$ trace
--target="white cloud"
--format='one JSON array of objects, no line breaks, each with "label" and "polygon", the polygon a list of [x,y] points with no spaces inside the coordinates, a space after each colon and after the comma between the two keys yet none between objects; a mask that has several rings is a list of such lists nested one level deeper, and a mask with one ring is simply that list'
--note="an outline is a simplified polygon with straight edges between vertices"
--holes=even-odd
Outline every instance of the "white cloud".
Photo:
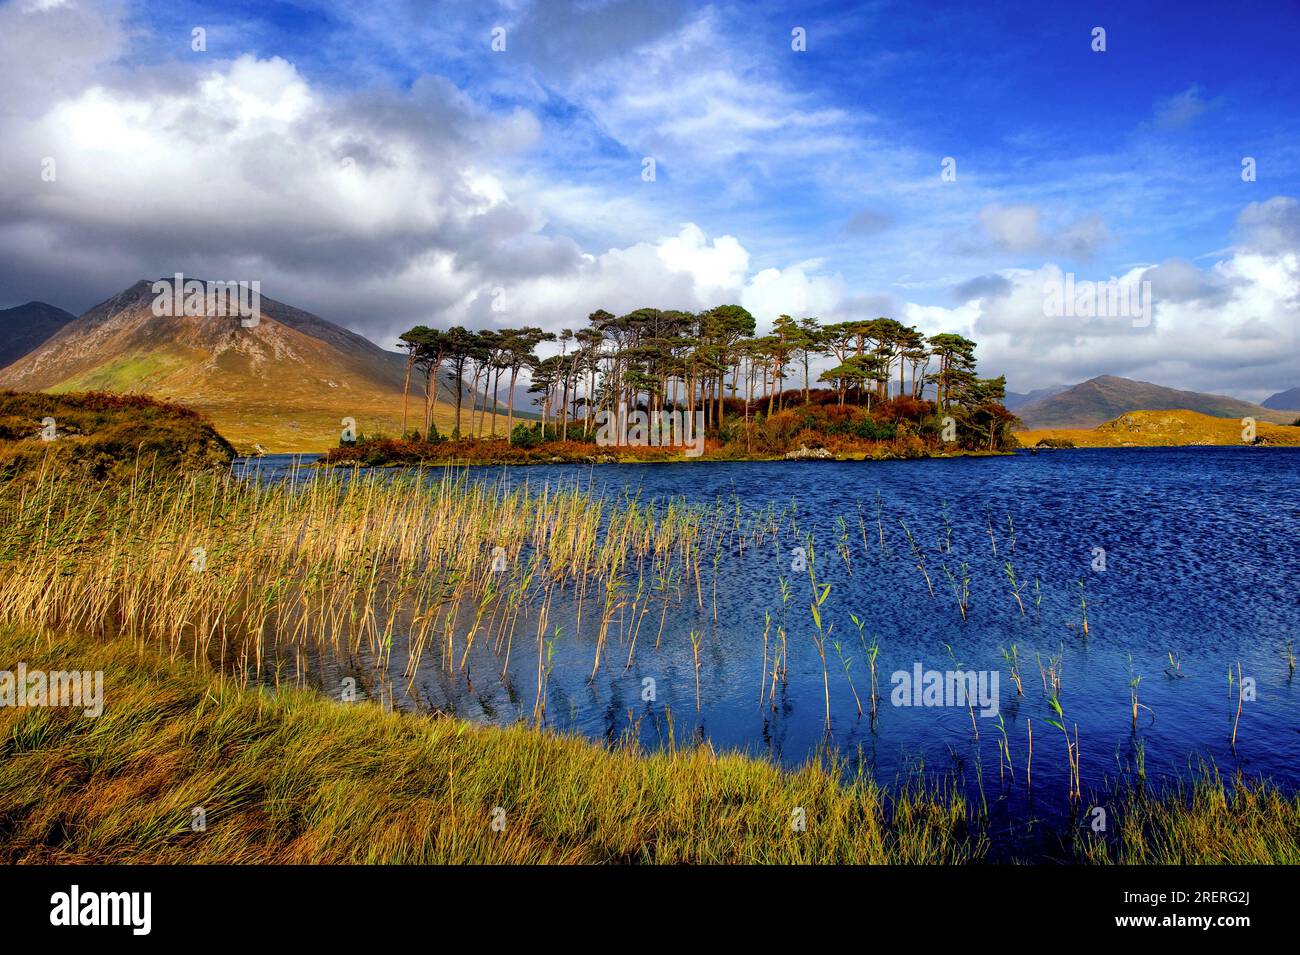
[{"label": "white cloud", "polygon": [[1176,258],[1154,267],[1137,266],[1119,275],[1098,274],[1076,275],[1076,282],[1117,280],[1123,286],[1151,280],[1154,315],[1150,327],[1134,327],[1131,317],[1050,317],[1043,306],[1048,287],[1065,279],[1060,266],[1049,263],[1035,269],[1007,269],[997,273],[1009,284],[995,296],[976,296],[956,307],[906,305],[906,319],[929,333],[955,331],[976,340],[983,374],[1007,373],[1013,391],[1062,384],[1071,384],[1099,374],[1115,374],[1188,390],[1223,392],[1258,400],[1300,379],[1300,250],[1268,254],[1239,249],[1204,271]]},{"label": "white cloud", "polygon": [[743,282],[749,263],[749,254],[733,236],[727,235],[716,238],[709,242],[700,228],[692,223],[687,223],[679,235],[661,240],[657,249],[659,257],[667,269],[674,272],[686,272],[690,274],[697,289],[707,296],[722,293],[737,288]]},{"label": "white cloud", "polygon": [[1154,123],[1158,127],[1168,130],[1179,129],[1188,125],[1213,105],[1202,97],[1199,85],[1194,84],[1179,93],[1156,104]]},{"label": "white cloud", "polygon": [[[612,51],[553,78],[600,148],[581,141],[583,166],[570,179],[553,170],[567,143],[526,108],[488,107],[440,76],[423,76],[403,88],[341,94],[280,57],[203,57],[136,65],[128,56],[126,14],[117,3],[0,5],[0,262],[0,284],[57,289],[56,303],[97,300],[140,278],[175,272],[262,280],[264,293],[366,331],[385,343],[412,323],[579,325],[597,307],[619,312],[642,306],[695,309],[737,301],[766,325],[780,313],[835,320],[889,314],[929,332],[957,331],[977,340],[984,374],[1008,373],[1017,391],[1112,372],[1176,385],[1262,395],[1300,382],[1295,343],[1300,307],[1300,202],[1283,195],[1248,205],[1237,220],[1238,244],[1205,269],[1159,253],[1115,276],[1128,283],[1150,279],[1157,299],[1153,326],[1044,318],[1042,284],[1111,242],[1106,219],[1123,223],[1112,173],[1062,166],[1056,179],[1075,192],[1112,196],[1105,215],[1080,213],[1065,189],[1011,193],[975,176],[954,190],[939,182],[937,164],[911,146],[866,142],[864,112],[847,113],[793,89],[779,66],[745,55],[746,38],[727,35],[725,17],[708,7],[682,20],[626,2],[583,8],[544,51],[552,67],[572,59],[567,37],[582,41],[581,16],[609,13]],[[861,269],[848,283],[837,268],[808,257],[825,204],[777,211],[807,184],[842,199],[833,221],[866,208],[834,232],[843,269]],[[983,275],[962,284],[953,307],[871,293],[883,284],[914,300],[959,283],[974,254]],[[584,173],[622,163],[621,148],[634,156],[624,181]],[[639,155],[659,158],[662,182],[639,182]],[[1170,117],[1197,112],[1199,91],[1172,103]],[[770,187],[775,200],[754,211],[738,201]],[[57,181],[41,181],[42,158],[58,162]],[[550,5],[529,8],[544,34]],[[998,270],[1007,254],[1036,268]],[[704,186],[675,193],[668,186],[689,178]],[[888,224],[888,242],[871,238]]]},{"label": "white cloud", "polygon": [[1042,210],[1038,206],[1029,204],[1011,205],[990,204],[980,209],[978,217],[980,225],[986,236],[1002,249],[1014,253],[1058,254],[1084,260],[1091,259],[1100,246],[1109,240],[1109,233],[1101,216],[1090,214],[1052,229],[1044,227]]}]

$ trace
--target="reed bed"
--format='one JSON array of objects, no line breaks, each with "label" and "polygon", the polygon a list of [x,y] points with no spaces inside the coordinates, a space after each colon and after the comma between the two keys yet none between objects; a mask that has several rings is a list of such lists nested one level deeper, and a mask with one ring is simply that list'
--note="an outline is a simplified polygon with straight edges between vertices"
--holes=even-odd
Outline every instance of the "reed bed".
[{"label": "reed bed", "polygon": [[679,582],[699,581],[701,554],[769,534],[767,515],[756,525],[676,501],[645,503],[632,496],[613,502],[584,493],[576,484],[508,487],[501,483],[475,483],[461,470],[401,474],[318,472],[310,480],[261,483],[225,475],[157,475],[143,469],[119,487],[48,474],[23,485],[0,485],[0,623],[127,638],[214,663],[249,680],[262,679],[271,660],[293,659],[301,683],[306,649],[387,659],[397,639],[405,641],[408,678],[428,653],[447,671],[463,670],[476,642],[488,642],[506,667],[520,621],[537,618],[538,661],[545,650],[546,617],[551,600],[563,592],[601,618],[601,635],[592,667],[598,671],[610,623],[630,605],[644,617],[653,599],[666,604],[680,595]]},{"label": "reed bed", "polygon": [[[859,512],[860,552],[847,522],[837,520],[834,555],[819,557],[812,534],[800,529],[798,502],[747,511],[737,497],[703,505],[586,493],[575,481],[517,484],[471,480],[471,472],[449,468],[395,473],[324,470],[271,483],[224,474],[163,474],[139,467],[128,482],[116,485],[47,472],[24,482],[0,483],[0,625],[40,634],[79,635],[216,668],[223,694],[257,686],[312,686],[312,664],[319,657],[367,661],[381,680],[416,677],[431,667],[475,693],[489,662],[522,721],[554,726],[563,716],[548,716],[548,692],[559,643],[589,651],[591,681],[603,666],[626,670],[661,646],[672,608],[704,626],[668,628],[690,668],[694,728],[689,737],[704,742],[710,683],[705,665],[718,625],[718,582],[723,558],[768,550],[783,567],[793,545],[798,558],[752,636],[761,643],[758,704],[775,721],[791,677],[790,648],[806,650],[796,679],[816,680],[828,745],[833,750],[839,711],[850,710],[877,732],[879,637],[868,635],[866,618],[849,613],[865,662],[855,670],[849,639],[840,639],[829,600],[834,572],[863,577],[894,557],[879,494],[874,535]],[[933,529],[898,519],[908,549],[897,554],[916,584],[915,600],[946,604],[927,571],[937,561],[957,604],[953,627],[971,611],[973,567],[954,547],[950,510],[943,504],[938,544],[926,554]],[[982,598],[1024,626],[1036,625],[1042,598],[1034,575],[1034,615],[1027,615],[1025,579],[1012,564],[1017,532],[1009,516],[1002,539],[987,519],[990,560],[980,563]],[[1045,660],[1038,653],[1044,721],[1064,736],[1066,796],[1072,806],[1084,799],[1079,727],[1062,712],[1065,648]],[[1019,777],[1005,723],[998,720],[999,779]],[[1014,642],[1005,656],[1017,700],[1024,697],[1020,653]],[[509,727],[505,738],[519,741],[511,759],[538,759],[530,738]],[[1027,716],[1023,784],[1033,784],[1033,724]],[[952,813],[952,802],[906,803],[905,811]],[[1129,704],[1138,747],[1138,681],[1130,673]],[[1040,734],[1040,749],[1054,762],[1059,743]],[[1240,668],[1232,740],[1235,753],[1241,709]],[[1083,635],[1088,630],[1086,589],[1078,582]],[[816,858],[866,858],[860,846]],[[536,684],[519,693],[511,680],[535,672]],[[648,759],[687,759],[670,746]],[[981,735],[972,704],[966,700],[975,744]],[[641,722],[629,711],[626,732],[635,736]],[[983,850],[969,844],[961,851],[976,859]],[[717,843],[718,859],[736,860]]]}]

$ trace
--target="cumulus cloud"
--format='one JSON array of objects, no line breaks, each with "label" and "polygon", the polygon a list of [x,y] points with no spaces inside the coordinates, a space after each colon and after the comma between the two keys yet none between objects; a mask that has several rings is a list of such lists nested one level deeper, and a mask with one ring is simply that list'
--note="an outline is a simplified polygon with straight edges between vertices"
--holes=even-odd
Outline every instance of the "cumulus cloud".
[{"label": "cumulus cloud", "polygon": [[1151,281],[1153,300],[1169,304],[1180,303],[1201,303],[1207,305],[1221,304],[1229,298],[1231,290],[1222,277],[1210,272],[1203,271],[1184,259],[1172,258],[1144,271],[1141,276],[1142,280]]},{"label": "cumulus cloud", "polygon": [[[656,238],[592,254],[554,225],[567,225],[607,199],[513,175],[509,157],[526,154],[539,137],[539,120],[527,109],[489,111],[443,77],[422,76],[404,90],[376,89],[347,95],[319,88],[281,57],[202,58],[197,65],[118,70],[122,35],[112,7],[18,11],[2,8],[14,63],[31,61],[23,43],[40,48],[45,61],[66,50],[70,77],[29,114],[4,113],[0,226],[0,287],[84,308],[138,278],[173,272],[261,280],[265,293],[344,322],[386,343],[413,322],[572,325],[598,307],[619,311],[650,304],[698,309],[733,300],[748,305],[765,323],[782,312],[801,315],[831,308],[843,293],[840,279],[821,275],[816,261],[751,269],[749,253],[735,235],[708,236],[692,222]],[[719,84],[709,100],[669,136],[690,139],[717,110],[753,131],[779,124],[790,104],[765,102],[763,92]],[[666,107],[658,92],[622,87],[623,103],[649,114]],[[515,38],[521,44],[549,7],[532,7]],[[43,158],[51,157],[55,174],[49,182],[41,176]],[[614,215],[636,219],[633,202]],[[616,52],[633,35],[609,38]],[[601,20],[611,30],[623,19]]]},{"label": "cumulus cloud", "polygon": [[1262,202],[1252,202],[1238,215],[1237,226],[1241,244],[1247,249],[1264,253],[1293,252],[1300,248],[1300,202],[1293,197],[1277,196]]},{"label": "cumulus cloud", "polygon": [[1300,381],[1300,243],[1268,255],[1241,247],[1204,270],[1177,258],[1152,266],[1136,266],[1120,274],[1073,274],[1074,283],[1114,281],[1120,286],[1137,288],[1143,281],[1151,281],[1152,320],[1148,326],[1135,326],[1131,317],[1118,315],[1053,315],[1045,300],[1066,281],[1067,273],[1052,262],[1035,269],[1008,269],[997,273],[998,283],[983,275],[965,284],[971,293],[997,287],[997,295],[969,294],[958,308],[908,305],[908,319],[931,331],[955,331],[975,339],[984,373],[1006,372],[1014,390],[1022,391],[1109,373],[1191,390],[1223,392],[1260,400],[1290,381]]},{"label": "cumulus cloud", "polygon": [[965,302],[974,299],[991,299],[1001,297],[1008,294],[1013,287],[1009,279],[1002,275],[994,273],[973,278],[958,284],[953,289],[953,295],[959,302]]},{"label": "cumulus cloud", "polygon": [[[1246,205],[1236,223],[1235,246],[1209,265],[1153,253],[1139,264],[1092,268],[1079,278],[1152,284],[1156,315],[1149,329],[1102,318],[1050,320],[1043,311],[1044,284],[1088,263],[1113,240],[1106,220],[1053,194],[1020,192],[1009,202],[992,188],[935,202],[936,175],[897,193],[883,187],[880,171],[919,165],[896,151],[864,148],[861,127],[873,118],[793,89],[728,33],[716,8],[542,2],[511,7],[509,56],[537,71],[507,71],[472,94],[438,74],[342,92],[287,56],[209,54],[177,60],[136,58],[125,44],[135,26],[115,0],[0,5],[0,287],[0,306],[37,298],[84,309],[137,279],[173,273],[262,280],[263,293],[351,326],[384,344],[413,323],[575,327],[598,307],[617,312],[648,306],[696,310],[731,301],[751,309],[764,329],[780,313],[833,321],[889,315],[933,333],[951,330],[977,339],[984,374],[1007,373],[1017,391],[1107,372],[1256,397],[1300,382],[1295,340],[1300,310],[1300,202],[1282,195]],[[805,173],[795,190],[822,183],[839,204],[812,206],[813,196],[787,189],[752,215],[727,204]],[[807,258],[810,235],[821,223],[854,260]],[[1195,88],[1161,109],[1170,121],[1194,117],[1206,103]],[[642,155],[660,160],[661,182],[639,182]],[[580,153],[587,166],[567,176],[561,162]],[[603,162],[627,170],[616,186],[605,176]],[[887,229],[892,242],[849,241]],[[658,189],[691,178],[695,193]],[[726,201],[700,212],[705,191]],[[955,262],[980,273],[963,281]],[[574,123],[550,127],[560,113]]]},{"label": "cumulus cloud", "polygon": [[[424,76],[405,91],[330,96],[316,89],[287,60],[243,55],[230,61],[206,60],[198,73],[169,76],[165,85],[139,73],[128,82],[96,82],[58,96],[39,115],[0,114],[0,132],[7,145],[0,167],[0,245],[5,251],[0,283],[42,290],[57,301],[87,305],[133,279],[176,271],[260,280],[287,300],[337,316],[351,312],[364,324],[372,294],[391,304],[406,290],[402,318],[425,317],[461,298],[476,285],[572,267],[580,253],[571,239],[542,234],[543,218],[512,199],[494,165],[535,142],[538,123],[528,112],[488,113],[445,79]],[[63,17],[61,9],[23,13],[28,18]],[[43,33],[18,21],[27,33]]]},{"label": "cumulus cloud", "polygon": [[1110,239],[1109,232],[1100,216],[1093,213],[1049,229],[1045,224],[1042,211],[1038,206],[1029,204],[1011,205],[989,204],[979,211],[978,220],[985,236],[1001,249],[1014,253],[1056,254],[1074,259],[1085,260],[1092,258],[1100,247]]}]

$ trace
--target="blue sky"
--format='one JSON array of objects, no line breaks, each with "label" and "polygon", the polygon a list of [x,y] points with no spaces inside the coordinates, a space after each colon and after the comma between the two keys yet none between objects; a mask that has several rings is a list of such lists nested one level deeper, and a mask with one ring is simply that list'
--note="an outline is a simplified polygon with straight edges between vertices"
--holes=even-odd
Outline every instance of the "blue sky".
[{"label": "blue sky", "polygon": [[[21,261],[1,277],[0,297],[87,307],[144,274],[242,271],[271,294],[387,341],[410,322],[578,325],[593,308],[689,307],[740,300],[765,322],[783,311],[833,319],[875,313],[976,338],[988,373],[1006,372],[1019,391],[1109,373],[1257,398],[1300,383],[1300,366],[1275,343],[1295,344],[1300,243],[1300,3],[1003,3],[727,4],[614,2],[420,3],[178,3],[11,0],[0,8],[9,42],[4,113],[20,162],[63,150],[69,173],[51,188],[18,194],[0,237],[23,238]],[[1152,328],[1044,321],[1041,281],[1066,272],[1087,280],[1152,280],[1157,312]],[[180,203],[207,224],[202,234],[154,227],[139,212]],[[39,55],[67,65],[39,94],[23,84]],[[112,254],[88,246],[101,233],[115,236]],[[940,179],[943,158],[956,160],[956,181]],[[206,30],[206,51],[191,50],[193,28]],[[1241,180],[1245,156],[1257,162],[1256,181]],[[805,30],[806,51],[792,50],[792,29]],[[493,28],[504,29],[505,51],[490,49]],[[1105,29],[1105,52],[1092,50],[1094,27]],[[243,222],[226,222],[219,208],[239,208]],[[642,180],[645,159],[655,160],[655,181]]]}]

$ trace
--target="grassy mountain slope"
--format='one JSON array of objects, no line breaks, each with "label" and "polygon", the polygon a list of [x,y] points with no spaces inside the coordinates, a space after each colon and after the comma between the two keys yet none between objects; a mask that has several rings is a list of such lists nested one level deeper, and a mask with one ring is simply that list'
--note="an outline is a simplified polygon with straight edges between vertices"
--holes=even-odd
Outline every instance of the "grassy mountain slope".
[{"label": "grassy mountain slope", "polygon": [[[153,315],[151,282],[142,280],[66,325],[41,346],[0,372],[0,387],[57,392],[96,390],[148,394],[184,404],[208,415],[222,433],[243,450],[259,443],[266,451],[319,451],[337,444],[343,417],[354,418],[359,432],[397,434],[401,427],[404,356],[383,350],[366,339],[311,314],[263,296],[260,321],[254,328],[243,328],[236,317],[216,316],[161,317]],[[452,426],[453,411],[445,399],[435,406],[435,422],[444,431]],[[412,420],[419,426],[422,399],[417,393],[412,399]]]}]

